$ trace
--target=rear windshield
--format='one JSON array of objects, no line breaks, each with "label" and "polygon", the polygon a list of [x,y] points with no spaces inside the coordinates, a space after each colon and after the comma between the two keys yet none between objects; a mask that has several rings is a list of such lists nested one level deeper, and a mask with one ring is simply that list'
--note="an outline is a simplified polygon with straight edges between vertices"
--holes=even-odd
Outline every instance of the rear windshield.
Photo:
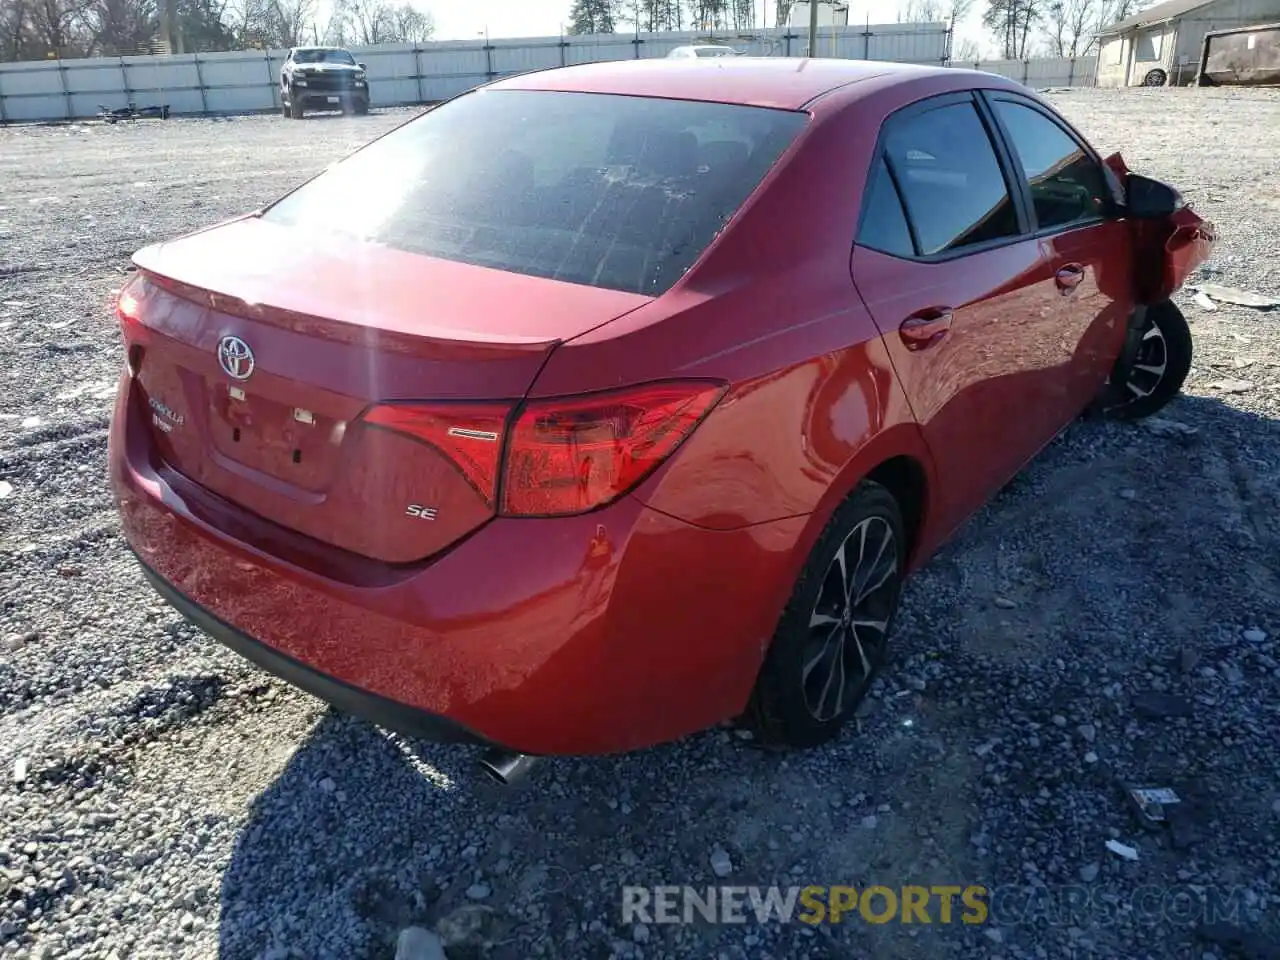
[{"label": "rear windshield", "polygon": [[266,210],[264,219],[312,231],[335,232],[415,253],[564,281],[652,295],[663,293],[690,267],[800,131],[807,118],[803,113],[735,105],[581,93],[488,90],[462,96],[441,106],[367,146]]}]

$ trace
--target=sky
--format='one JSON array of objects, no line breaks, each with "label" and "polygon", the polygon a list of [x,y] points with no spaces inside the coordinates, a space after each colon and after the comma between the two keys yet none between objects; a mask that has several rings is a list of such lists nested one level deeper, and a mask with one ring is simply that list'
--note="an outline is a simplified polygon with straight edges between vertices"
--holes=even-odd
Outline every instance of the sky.
[{"label": "sky", "polygon": [[[487,24],[491,38],[507,38],[527,36],[554,36],[560,33],[562,24],[567,23],[571,0],[448,0],[415,0],[415,5],[432,15],[436,25],[435,40],[470,39],[483,35]],[[872,0],[851,4],[850,20],[854,22],[865,21],[869,14],[871,24],[896,22],[900,4],[895,0]],[[957,31],[958,39],[973,38],[985,52],[990,45],[990,38],[985,35],[980,24],[981,3],[979,1]],[[775,0],[758,0],[760,7],[768,7],[771,15]]]}]

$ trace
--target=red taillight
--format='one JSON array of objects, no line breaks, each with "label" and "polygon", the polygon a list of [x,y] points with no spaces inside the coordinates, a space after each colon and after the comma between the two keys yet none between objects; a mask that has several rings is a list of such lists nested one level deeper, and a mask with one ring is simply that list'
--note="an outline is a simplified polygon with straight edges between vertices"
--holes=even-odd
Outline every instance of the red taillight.
[{"label": "red taillight", "polygon": [[453,462],[488,503],[495,505],[501,472],[500,513],[507,516],[562,516],[586,512],[607,504],[633,489],[674,452],[723,395],[724,387],[704,382],[661,383],[579,397],[536,400],[523,405],[514,423],[507,424],[512,406],[498,403],[411,403],[378,405],[367,411],[363,422],[406,435],[432,446]]},{"label": "red taillight", "polygon": [[504,461],[501,513],[512,516],[560,516],[585,512],[611,502],[631,490],[668,458],[706,415],[724,392],[720,385],[682,382],[657,384],[575,398],[532,401],[523,407],[508,436]]},{"label": "red taillight", "polygon": [[122,288],[118,296],[116,307],[117,316],[121,323],[139,322],[141,318],[141,310],[140,289],[144,282],[142,275],[135,273],[128,283]]},{"label": "red taillight", "polygon": [[122,331],[127,352],[126,357],[126,368],[130,376],[137,377],[142,359],[143,349],[141,344],[134,342],[141,323],[143,288],[146,282],[141,273],[135,273],[119,292],[116,302],[116,315]]},{"label": "red taillight", "polygon": [[495,501],[503,434],[511,408],[509,404],[388,404],[372,408],[365,415],[364,422],[412,437],[435,448],[455,464],[472,486],[492,505]]}]

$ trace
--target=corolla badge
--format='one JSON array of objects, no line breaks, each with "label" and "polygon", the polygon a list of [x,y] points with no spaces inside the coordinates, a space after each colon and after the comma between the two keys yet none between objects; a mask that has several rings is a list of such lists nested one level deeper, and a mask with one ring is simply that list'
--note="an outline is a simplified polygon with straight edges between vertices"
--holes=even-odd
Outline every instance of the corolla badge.
[{"label": "corolla badge", "polygon": [[253,352],[243,340],[235,336],[223,336],[218,345],[217,353],[220,366],[227,375],[237,380],[247,380],[255,369],[255,360]]},{"label": "corolla badge", "polygon": [[183,415],[173,410],[161,400],[153,397],[149,401],[150,407],[154,410],[152,419],[154,425],[166,433],[172,432],[174,426],[182,426],[186,420]]}]

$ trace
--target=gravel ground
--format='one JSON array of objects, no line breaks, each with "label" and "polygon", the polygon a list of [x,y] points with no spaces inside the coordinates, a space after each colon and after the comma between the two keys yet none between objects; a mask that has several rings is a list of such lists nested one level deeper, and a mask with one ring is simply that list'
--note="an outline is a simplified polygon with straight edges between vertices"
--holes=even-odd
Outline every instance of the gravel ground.
[{"label": "gravel ground", "polygon": [[[1280,353],[1280,315],[1225,305],[1210,313],[1182,296],[1199,351],[1186,393],[1154,424],[1076,424],[968,526],[908,588],[894,659],[857,729],[827,749],[781,758],[724,729],[621,759],[551,762],[522,787],[505,793],[475,776],[472,751],[402,740],[341,716],[250,667],[182,622],[148,590],[124,547],[103,477],[110,397],[121,357],[109,301],[133,249],[256,206],[409,114],[292,122],[272,117],[0,129],[0,837],[0,953],[26,957],[392,958],[399,930],[415,924],[445,934],[451,957],[810,957],[1189,958],[1232,957],[1225,927],[1202,928],[1204,900],[1225,906],[1256,952],[1280,938]],[[1121,148],[1132,166],[1175,181],[1222,230],[1218,252],[1200,278],[1280,296],[1280,97],[1265,92],[1143,91],[1054,94],[1068,115],[1105,150]],[[990,924],[623,925],[622,884],[986,884],[1003,889]],[[1143,830],[1125,804],[1118,781],[1176,788],[1191,814],[1160,830]],[[1107,850],[1108,839],[1137,848],[1136,862]]]}]

